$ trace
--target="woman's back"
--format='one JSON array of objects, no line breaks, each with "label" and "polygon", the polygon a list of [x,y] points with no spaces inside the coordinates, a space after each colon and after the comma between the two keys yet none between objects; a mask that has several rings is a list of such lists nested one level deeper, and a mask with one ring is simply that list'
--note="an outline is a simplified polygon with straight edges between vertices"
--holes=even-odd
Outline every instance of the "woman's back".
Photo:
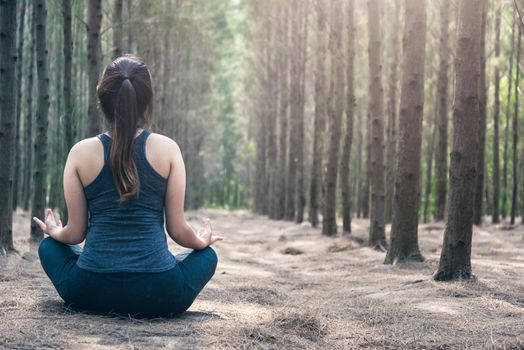
[{"label": "woman's back", "polygon": [[[153,93],[150,73],[145,64],[136,58],[126,56],[118,58],[107,66],[97,89],[101,109],[108,123],[110,134],[103,134],[80,141],[70,150],[64,169],[64,195],[68,210],[68,221],[66,227],[55,218],[51,209],[46,209],[45,222],[35,217],[35,221],[49,237],[40,242],[39,253],[41,264],[60,295],[67,304],[94,311],[157,316],[177,314],[186,310],[215,272],[217,255],[210,245],[224,237],[212,235],[209,221],[205,231],[198,235],[187,222],[184,215],[185,181],[185,167],[180,147],[170,138],[145,130],[151,125]],[[168,249],[165,231],[177,244],[192,249],[173,256]],[[85,240],[84,249],[77,245]]]},{"label": "woman's back", "polygon": [[98,138],[103,146],[103,166],[94,179],[84,187],[84,191],[89,212],[89,226],[83,253],[78,262],[79,266],[87,270],[98,272],[158,272],[167,270],[173,267],[175,263],[173,256],[169,253],[164,229],[164,201],[167,185],[167,179],[156,171],[147,159],[146,150],[146,142],[151,133],[145,129],[133,142],[134,158],[139,178],[139,194],[126,203],[120,206],[118,193],[108,162],[112,140],[107,134],[99,134]]}]

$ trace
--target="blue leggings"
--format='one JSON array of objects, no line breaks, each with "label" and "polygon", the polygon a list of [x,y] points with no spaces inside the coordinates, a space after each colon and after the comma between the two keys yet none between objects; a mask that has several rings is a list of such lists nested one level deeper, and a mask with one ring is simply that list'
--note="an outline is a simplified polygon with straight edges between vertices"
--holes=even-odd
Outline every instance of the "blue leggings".
[{"label": "blue leggings", "polygon": [[217,262],[217,255],[211,247],[199,251],[195,250],[189,250],[175,256],[177,263],[175,267],[167,271],[155,273],[134,272],[102,273],[89,271],[78,267],[76,263],[82,251],[81,246],[64,244],[47,236],[40,244],[38,252],[42,266],[66,305],[75,309],[86,310],[99,313],[110,313],[121,316],[130,315],[134,317],[151,317],[162,316],[167,317],[182,313],[189,308],[199,293],[215,273]]}]

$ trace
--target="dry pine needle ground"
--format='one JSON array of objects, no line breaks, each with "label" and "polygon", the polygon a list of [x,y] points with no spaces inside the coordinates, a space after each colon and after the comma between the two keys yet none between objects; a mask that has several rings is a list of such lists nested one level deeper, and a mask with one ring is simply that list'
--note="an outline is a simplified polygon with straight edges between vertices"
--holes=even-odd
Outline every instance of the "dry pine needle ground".
[{"label": "dry pine needle ground", "polygon": [[[522,226],[508,231],[503,225],[475,228],[472,255],[472,263],[477,280],[457,283],[436,283],[430,279],[437,266],[444,228],[442,224],[421,225],[419,233],[421,249],[427,261],[395,266],[382,265],[384,254],[365,247],[368,222],[354,219],[353,239],[322,237],[319,231],[308,225],[274,221],[243,211],[202,210],[189,213],[190,221],[197,224],[201,217],[208,216],[213,220],[216,231],[226,236],[226,240],[218,245],[219,265],[215,276],[188,312],[174,319],[126,319],[80,313],[65,309],[53,287],[42,271],[34,248],[27,243],[28,222],[27,213],[18,212],[15,221],[15,243],[21,255],[0,260],[0,348],[13,349],[44,348],[85,349],[109,349],[193,348],[212,349],[349,349],[353,348],[386,349],[414,348],[423,349],[524,349],[524,243]],[[180,250],[172,244],[172,252]]]}]

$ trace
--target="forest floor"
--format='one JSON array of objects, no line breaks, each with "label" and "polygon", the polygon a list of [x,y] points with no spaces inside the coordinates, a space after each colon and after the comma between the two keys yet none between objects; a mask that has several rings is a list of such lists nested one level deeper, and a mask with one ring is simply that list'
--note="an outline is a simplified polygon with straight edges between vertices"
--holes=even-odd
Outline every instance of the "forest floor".
[{"label": "forest floor", "polygon": [[[345,349],[359,348],[382,349],[444,349],[467,348],[524,349],[524,227],[489,226],[474,229],[472,265],[477,280],[451,283],[434,282],[430,277],[437,267],[441,247],[444,225],[440,223],[419,226],[419,241],[426,262],[391,266],[383,264],[385,254],[366,247],[368,220],[354,220],[352,239],[323,237],[319,230],[303,224],[270,220],[246,211],[199,210],[187,213],[190,222],[196,226],[203,217],[211,217],[216,232],[225,236],[226,240],[215,245],[220,259],[216,274],[187,313],[172,319],[126,319],[73,312],[66,309],[42,269],[36,255],[36,248],[27,244],[28,214],[18,211],[15,222],[15,244],[21,255],[0,260],[0,348],[19,349],[38,348],[95,349],[118,348],[224,348],[293,349],[300,348]],[[174,252],[181,250],[171,242],[170,249]]]}]

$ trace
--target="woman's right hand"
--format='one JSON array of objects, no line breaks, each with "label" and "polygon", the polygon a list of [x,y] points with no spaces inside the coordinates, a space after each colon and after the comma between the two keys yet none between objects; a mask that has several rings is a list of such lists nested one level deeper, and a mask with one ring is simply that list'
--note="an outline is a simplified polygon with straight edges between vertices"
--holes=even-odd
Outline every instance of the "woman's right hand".
[{"label": "woman's right hand", "polygon": [[56,220],[55,216],[51,208],[47,208],[45,212],[45,217],[43,221],[36,217],[33,217],[33,219],[43,232],[51,237],[55,238],[59,232],[63,229],[63,226],[61,220]]},{"label": "woman's right hand", "polygon": [[211,222],[209,218],[205,218],[207,219],[204,219],[204,230],[199,233],[199,237],[206,245],[206,247],[211,245],[218,241],[224,240],[223,236],[214,235],[213,232],[211,225]]}]

